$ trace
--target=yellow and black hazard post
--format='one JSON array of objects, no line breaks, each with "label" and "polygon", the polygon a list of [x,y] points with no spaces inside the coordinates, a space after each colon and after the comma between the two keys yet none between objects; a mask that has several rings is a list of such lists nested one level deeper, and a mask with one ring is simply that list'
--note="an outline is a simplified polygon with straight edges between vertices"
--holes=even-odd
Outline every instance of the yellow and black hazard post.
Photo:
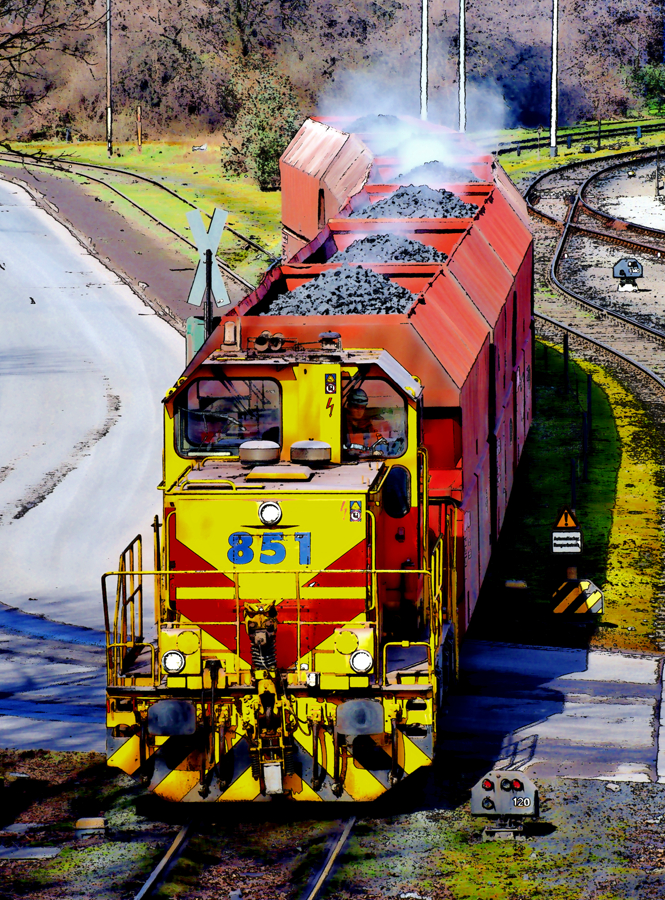
[{"label": "yellow and black hazard post", "polygon": [[579,580],[575,577],[569,578],[553,593],[553,613],[576,614],[583,614],[588,613],[599,614],[603,612],[604,606],[603,592],[591,581],[584,579]]}]

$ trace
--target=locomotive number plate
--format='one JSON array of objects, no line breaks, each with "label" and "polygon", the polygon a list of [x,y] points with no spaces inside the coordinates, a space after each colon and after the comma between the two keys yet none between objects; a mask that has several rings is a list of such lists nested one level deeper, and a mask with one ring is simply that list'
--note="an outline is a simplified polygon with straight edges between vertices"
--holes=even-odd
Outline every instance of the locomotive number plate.
[{"label": "locomotive number plate", "polygon": [[[229,561],[235,565],[244,565],[253,562],[257,552],[259,562],[268,565],[279,565],[285,560],[287,551],[284,532],[264,533],[260,535],[253,535],[246,532],[234,532],[228,537],[229,547],[227,554]],[[298,546],[299,565],[304,566],[311,564],[311,532],[294,533],[293,537]]]}]

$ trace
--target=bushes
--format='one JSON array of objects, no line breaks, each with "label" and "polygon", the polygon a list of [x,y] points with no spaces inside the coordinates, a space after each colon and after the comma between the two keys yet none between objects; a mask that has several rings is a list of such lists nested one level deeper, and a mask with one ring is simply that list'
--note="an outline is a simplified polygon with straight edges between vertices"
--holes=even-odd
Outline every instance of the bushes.
[{"label": "bushes", "polygon": [[234,174],[248,173],[256,179],[262,191],[279,190],[279,158],[298,129],[302,116],[293,86],[288,78],[265,67],[258,70],[237,70],[233,82],[238,102],[238,110],[232,124],[225,129],[223,135],[227,145],[222,150],[222,164],[226,170]]}]

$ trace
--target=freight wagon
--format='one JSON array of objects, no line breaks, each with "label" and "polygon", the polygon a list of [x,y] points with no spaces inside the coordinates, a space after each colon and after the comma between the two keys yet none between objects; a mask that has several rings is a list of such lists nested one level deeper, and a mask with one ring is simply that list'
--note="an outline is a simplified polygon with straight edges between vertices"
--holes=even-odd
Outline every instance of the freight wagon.
[{"label": "freight wagon", "polygon": [[[457,647],[467,627],[501,526],[531,418],[532,345],[532,244],[523,200],[493,158],[480,155],[460,134],[415,120],[369,117],[358,122],[310,119],[303,125],[282,158],[283,262],[269,271],[258,288],[225,314],[165,397],[163,519],[155,518],[155,569],[143,569],[140,538],[123,551],[118,571],[103,576],[108,643],[108,764],[148,777],[152,791],[176,801],[260,800],[278,794],[297,800],[370,800],[433,760],[438,711],[455,672]],[[445,157],[414,169],[415,184],[405,163],[415,138],[415,147],[433,146]],[[147,574],[153,581],[156,633],[143,627]]]}]

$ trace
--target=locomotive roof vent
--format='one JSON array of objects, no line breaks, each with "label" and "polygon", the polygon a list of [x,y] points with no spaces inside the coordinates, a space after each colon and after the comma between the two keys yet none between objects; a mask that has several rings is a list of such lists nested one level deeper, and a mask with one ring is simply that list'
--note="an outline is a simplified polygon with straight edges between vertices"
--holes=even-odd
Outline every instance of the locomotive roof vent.
[{"label": "locomotive roof vent", "polygon": [[242,465],[247,466],[278,462],[280,457],[280,445],[272,441],[260,440],[242,442],[239,448],[239,456]]},{"label": "locomotive roof vent", "polygon": [[331,458],[331,445],[325,442],[311,439],[296,442],[291,445],[290,456],[292,462],[297,463],[303,463],[311,467],[321,466],[330,462]]}]

